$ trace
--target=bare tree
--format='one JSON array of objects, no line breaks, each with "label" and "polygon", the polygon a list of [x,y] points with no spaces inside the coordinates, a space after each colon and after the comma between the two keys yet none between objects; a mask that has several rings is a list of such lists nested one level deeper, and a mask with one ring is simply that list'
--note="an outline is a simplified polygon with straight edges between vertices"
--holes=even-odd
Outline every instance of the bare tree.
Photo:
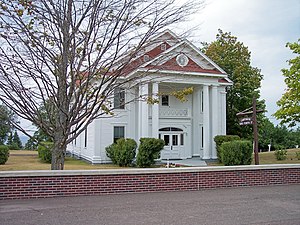
[{"label": "bare tree", "polygon": [[[0,100],[20,117],[30,121],[52,138],[54,145],[52,152],[52,162],[51,169],[55,170],[64,169],[64,155],[67,144],[77,137],[95,118],[108,113],[112,110],[109,101],[111,94],[116,87],[129,81],[124,75],[136,53],[146,45],[148,40],[166,27],[185,19],[197,9],[195,4],[190,1],[186,3],[177,3],[173,0],[1,0],[0,6]],[[18,123],[14,125],[19,129],[29,135]],[[128,53],[128,46],[133,47]]]}]

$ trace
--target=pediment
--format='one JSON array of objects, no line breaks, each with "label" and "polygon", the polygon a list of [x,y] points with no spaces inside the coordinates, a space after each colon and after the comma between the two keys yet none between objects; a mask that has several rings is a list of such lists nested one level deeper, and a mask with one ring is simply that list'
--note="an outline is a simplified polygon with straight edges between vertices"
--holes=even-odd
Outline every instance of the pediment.
[{"label": "pediment", "polygon": [[180,71],[185,72],[185,74],[190,72],[196,75],[198,75],[194,73],[216,74],[220,74],[227,75],[225,71],[223,70],[203,53],[199,49],[186,39],[182,39],[178,38],[175,34],[168,30],[164,32],[159,34],[146,45],[137,55],[126,68],[125,74],[131,76],[135,74],[135,71],[149,69],[161,70],[173,72]]}]

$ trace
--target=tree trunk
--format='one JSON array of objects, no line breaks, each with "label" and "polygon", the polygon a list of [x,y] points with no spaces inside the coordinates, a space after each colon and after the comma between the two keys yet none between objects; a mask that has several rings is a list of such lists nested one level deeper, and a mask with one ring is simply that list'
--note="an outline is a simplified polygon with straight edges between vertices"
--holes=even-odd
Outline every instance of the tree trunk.
[{"label": "tree trunk", "polygon": [[[51,170],[63,170],[64,168],[64,161],[66,149],[66,143],[65,145],[62,136],[58,135],[55,136],[58,137],[54,139],[54,143],[52,151],[52,157],[51,166]],[[59,131],[58,133],[60,133]]]}]

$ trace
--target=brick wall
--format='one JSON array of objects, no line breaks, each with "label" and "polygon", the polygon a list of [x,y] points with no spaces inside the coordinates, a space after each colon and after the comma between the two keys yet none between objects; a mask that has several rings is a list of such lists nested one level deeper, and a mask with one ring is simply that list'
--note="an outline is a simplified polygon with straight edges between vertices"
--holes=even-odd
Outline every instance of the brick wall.
[{"label": "brick wall", "polygon": [[43,198],[61,196],[93,195],[126,193],[139,192],[156,192],[197,190],[215,188],[223,188],[247,186],[264,186],[273,185],[300,184],[300,165],[270,165],[268,166],[248,166],[226,167],[177,168],[169,169],[135,169],[113,170],[75,171],[31,171],[9,172],[0,172],[0,199],[12,199]]}]

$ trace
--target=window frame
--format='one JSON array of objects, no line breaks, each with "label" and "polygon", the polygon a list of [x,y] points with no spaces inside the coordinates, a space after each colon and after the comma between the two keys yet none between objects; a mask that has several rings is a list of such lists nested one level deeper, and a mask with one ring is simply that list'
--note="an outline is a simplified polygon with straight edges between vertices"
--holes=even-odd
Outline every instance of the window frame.
[{"label": "window frame", "polygon": [[[125,126],[119,125],[115,125],[117,126],[113,126],[113,143],[116,143],[117,140],[121,138],[125,138],[126,134],[125,136]],[[120,134],[120,130],[118,135],[116,135],[116,130],[114,129],[119,128],[119,129],[121,128],[123,129],[122,134],[123,132],[123,136],[120,135]]]},{"label": "window frame", "polygon": [[[164,106],[170,106],[170,100],[169,95],[162,95],[161,98],[161,105]],[[165,100],[167,100],[166,104],[165,104],[164,99],[165,97],[166,99]]]},{"label": "window frame", "polygon": [[122,110],[125,109],[125,89],[120,87],[116,87],[118,88],[115,88],[114,95],[114,109],[118,109]]}]

